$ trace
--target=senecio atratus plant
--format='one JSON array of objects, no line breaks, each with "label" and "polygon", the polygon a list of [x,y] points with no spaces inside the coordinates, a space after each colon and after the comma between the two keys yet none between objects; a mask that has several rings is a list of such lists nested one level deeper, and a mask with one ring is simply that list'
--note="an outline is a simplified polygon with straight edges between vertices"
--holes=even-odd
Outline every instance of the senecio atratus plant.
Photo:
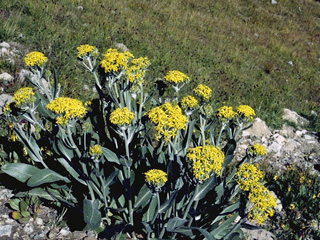
[{"label": "senecio atratus plant", "polygon": [[81,209],[86,229],[94,230],[110,238],[118,238],[125,233],[134,239],[141,236],[148,239],[242,239],[241,227],[247,226],[248,219],[261,225],[268,216],[272,216],[276,203],[275,199],[263,184],[263,174],[254,164],[257,159],[266,154],[266,149],[257,143],[250,146],[242,161],[232,162],[237,138],[242,130],[249,126],[255,115],[255,111],[250,106],[241,105],[234,109],[228,106],[222,106],[215,111],[211,98],[212,90],[204,84],[198,85],[190,95],[180,98],[179,91],[189,81],[189,77],[180,71],[169,71],[162,80],[173,90],[172,99],[163,102],[161,93],[147,94],[144,88],[146,71],[151,62],[145,57],[136,58],[129,52],[120,52],[115,49],[109,49],[101,56],[95,46],[82,45],[77,48],[80,64],[87,71],[92,73],[99,98],[86,103],[60,95],[60,88],[55,71],[45,70],[47,59],[41,52],[32,52],[26,55],[24,59],[31,72],[29,80],[33,87],[25,87],[18,90],[13,97],[13,101],[4,107],[4,111],[13,125],[14,137],[24,145],[25,159],[15,163],[7,163],[2,167],[2,171],[27,185],[30,190],[24,193],[58,203],[63,207]]}]

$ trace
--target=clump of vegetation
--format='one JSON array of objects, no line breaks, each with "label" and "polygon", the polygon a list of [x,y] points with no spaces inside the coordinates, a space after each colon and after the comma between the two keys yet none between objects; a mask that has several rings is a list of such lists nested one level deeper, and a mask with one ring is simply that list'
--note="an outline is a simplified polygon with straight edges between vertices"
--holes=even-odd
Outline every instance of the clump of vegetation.
[{"label": "clump of vegetation", "polygon": [[[193,90],[193,94],[182,97],[181,89],[189,80],[189,76],[177,70],[169,71],[163,79],[174,92],[172,98],[164,101],[155,90],[150,96],[144,89],[148,81],[146,75],[150,62],[146,57],[135,58],[129,51],[121,52],[111,48],[101,55],[97,48],[86,44],[78,47],[78,59],[85,70],[92,74],[99,97],[85,103],[75,98],[61,96],[61,88],[55,73],[46,68],[48,59],[42,52],[32,52],[27,54],[23,60],[32,73],[27,80],[33,87],[23,87],[16,91],[11,102],[4,107],[4,113],[12,125],[14,140],[22,143],[25,154],[16,162],[8,162],[0,168],[3,172],[23,183],[26,188],[17,195],[26,199],[30,196],[52,202],[65,214],[67,209],[76,209],[81,212],[85,230],[93,230],[108,238],[117,238],[124,234],[128,234],[135,240],[138,233],[149,239],[181,239],[187,237],[191,239],[241,239],[243,234],[241,228],[249,226],[243,222],[247,219],[259,225],[263,224],[268,217],[273,216],[276,200],[263,183],[263,173],[253,164],[267,153],[264,146],[257,144],[250,146],[242,161],[236,165],[232,162],[237,141],[241,131],[249,126],[256,114],[253,108],[247,105],[239,105],[235,110],[229,106],[222,106],[216,110],[212,96],[213,90],[205,84],[200,84]],[[10,206],[15,210],[13,217],[21,222],[25,222],[36,215],[25,200],[20,198],[12,201]]]}]

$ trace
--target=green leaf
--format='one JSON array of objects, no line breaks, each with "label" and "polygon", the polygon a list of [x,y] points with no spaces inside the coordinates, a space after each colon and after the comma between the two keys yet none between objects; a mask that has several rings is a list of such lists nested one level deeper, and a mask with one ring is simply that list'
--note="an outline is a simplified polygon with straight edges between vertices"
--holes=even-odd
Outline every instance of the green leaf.
[{"label": "green leaf", "polygon": [[20,206],[20,211],[27,211],[28,207],[28,203],[27,205],[26,201],[22,200],[20,202],[19,208]]},{"label": "green leaf", "polygon": [[235,212],[240,207],[240,203],[239,201],[235,203],[227,207],[226,207],[220,212],[219,216],[217,216],[214,220],[211,225],[212,225],[217,222],[224,218],[229,214],[231,214]]},{"label": "green leaf", "polygon": [[230,139],[227,144],[224,148],[223,151],[225,154],[225,156],[232,155],[233,155],[234,152],[236,148],[236,141],[234,139]]},{"label": "green leaf", "polygon": [[220,203],[220,200],[224,193],[225,188],[224,187],[224,183],[222,182],[217,186],[216,185],[215,190],[217,194],[216,201],[215,203],[218,204]]},{"label": "green leaf", "polygon": [[39,169],[31,165],[26,164],[22,163],[9,163],[2,166],[1,170],[7,174],[13,177],[19,181],[21,182],[25,182],[36,173]]},{"label": "green leaf", "polygon": [[237,168],[233,168],[233,170],[232,171],[226,179],[226,184],[227,184],[232,180],[235,175],[237,171]]},{"label": "green leaf", "polygon": [[24,224],[28,223],[30,219],[30,217],[26,217],[18,219],[18,222]]},{"label": "green leaf", "polygon": [[238,214],[235,214],[229,218],[212,231],[211,232],[212,235],[217,239],[223,239],[223,237],[227,234],[230,227],[232,227],[232,224],[236,218],[237,218]]},{"label": "green leaf", "polygon": [[215,238],[206,230],[199,227],[189,227],[190,229],[199,231],[207,240],[215,240]]},{"label": "green leaf", "polygon": [[12,209],[15,210],[19,211],[20,210],[19,207],[20,199],[16,198],[14,199],[9,201],[9,204]]},{"label": "green leaf", "polygon": [[178,193],[178,191],[175,191],[172,195],[171,193],[169,200],[168,200],[159,207],[161,208],[157,211],[160,213],[162,213],[166,211],[170,208]]},{"label": "green leaf", "polygon": [[87,223],[87,227],[89,227],[89,229],[94,230],[98,228],[99,228],[101,221],[101,213],[99,210],[99,201],[97,200],[92,200],[84,199],[83,205],[83,209],[84,219],[85,223]]},{"label": "green leaf", "polygon": [[103,147],[101,147],[101,149],[105,158],[110,162],[116,162],[114,163],[120,164],[120,160],[116,154],[114,152],[107,148]]},{"label": "green leaf", "polygon": [[188,220],[184,219],[177,217],[173,217],[175,218],[172,218],[168,221],[167,226],[167,231],[172,232],[176,229],[179,228],[179,227],[184,225],[184,223],[188,222],[186,221]]},{"label": "green leaf", "polygon": [[57,159],[62,166],[68,171],[71,176],[79,182],[84,185],[86,185],[85,181],[84,181],[80,178],[80,174],[76,171],[76,167],[72,164],[72,162],[65,160],[67,159],[61,158],[59,158]]},{"label": "green leaf", "polygon": [[45,190],[41,188],[35,188],[33,189],[32,189],[27,193],[31,196],[35,196],[46,199],[52,201],[56,200]]},{"label": "green leaf", "polygon": [[24,218],[30,218],[31,214],[27,211],[22,211],[21,214]]},{"label": "green leaf", "polygon": [[216,183],[216,178],[215,176],[211,176],[210,178],[206,180],[204,184],[198,186],[198,190],[195,196],[194,200],[200,200],[205,197],[208,192],[213,189]]},{"label": "green leaf", "polygon": [[231,164],[229,163],[233,160],[234,156],[235,155],[226,155],[225,159],[224,160],[223,167],[225,167],[229,164]]},{"label": "green leaf", "polygon": [[140,190],[138,194],[137,199],[134,205],[135,210],[136,209],[142,205],[146,205],[149,201],[150,199],[153,195],[152,193],[146,184],[144,184]]},{"label": "green leaf", "polygon": [[119,170],[116,170],[112,172],[105,181],[104,186],[107,187],[111,185],[116,181],[116,177],[118,176]]},{"label": "green leaf", "polygon": [[28,180],[27,185],[30,187],[34,187],[47,183],[52,183],[58,181],[63,181],[67,183],[71,182],[70,181],[69,179],[60,175],[60,174],[49,169],[38,169],[38,171]]},{"label": "green leaf", "polygon": [[150,203],[147,207],[148,207],[148,209],[143,216],[143,221],[148,222],[152,221],[153,218],[155,213],[156,213],[157,201],[157,199],[155,195],[153,195]]}]

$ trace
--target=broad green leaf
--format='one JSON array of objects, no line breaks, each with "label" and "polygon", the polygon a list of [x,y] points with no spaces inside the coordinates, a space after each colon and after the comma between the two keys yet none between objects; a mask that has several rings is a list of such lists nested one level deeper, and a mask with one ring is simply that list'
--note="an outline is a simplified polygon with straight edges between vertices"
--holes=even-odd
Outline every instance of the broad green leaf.
[{"label": "broad green leaf", "polygon": [[29,222],[30,218],[31,217],[25,217],[18,219],[18,222],[23,224],[27,224]]},{"label": "broad green leaf", "polygon": [[47,183],[52,183],[58,181],[63,181],[67,183],[71,182],[70,181],[69,179],[60,175],[60,174],[49,169],[40,169],[28,180],[27,185],[30,187],[34,187]]},{"label": "broad green leaf", "polygon": [[20,199],[16,198],[14,199],[9,201],[9,202],[10,207],[14,210],[18,210],[16,211],[20,210],[19,207]]},{"label": "broad green leaf", "polygon": [[107,187],[111,185],[116,181],[116,177],[118,176],[119,170],[116,170],[112,172],[105,181],[104,186]]},{"label": "broad green leaf", "polygon": [[217,186],[216,185],[215,190],[217,194],[216,202],[214,203],[219,204],[220,204],[220,200],[222,196],[224,193],[225,188],[224,187],[224,183],[222,182]]},{"label": "broad green leaf", "polygon": [[135,210],[136,209],[142,205],[146,205],[149,201],[150,199],[153,195],[152,193],[146,184],[144,184],[140,190],[138,194],[137,199],[134,205]]},{"label": "broad green leaf", "polygon": [[52,201],[56,200],[45,190],[41,188],[35,188],[28,191],[28,194],[31,196],[35,196],[46,199]]},{"label": "broad green leaf", "polygon": [[21,182],[25,182],[34,175],[36,174],[36,173],[39,169],[31,165],[26,164],[22,163],[9,163],[2,166],[1,170],[7,174],[15,178],[19,181]]},{"label": "broad green leaf", "polygon": [[156,214],[157,203],[157,199],[155,195],[153,195],[150,203],[147,207],[148,209],[143,216],[143,221],[148,222],[152,221],[152,220],[154,216],[154,214]]},{"label": "broad green leaf", "polygon": [[188,220],[184,219],[177,217],[173,217],[175,218],[172,218],[168,221],[167,226],[167,231],[172,232],[176,229],[179,228],[179,227],[184,225],[184,223],[188,222],[186,221]]},{"label": "broad green leaf", "polygon": [[190,229],[199,231],[207,240],[215,240],[215,238],[206,230],[199,227],[189,227]]},{"label": "broad green leaf", "polygon": [[84,199],[83,204],[83,208],[84,220],[88,227],[93,230],[97,229],[100,225],[101,221],[101,213],[99,210],[99,201],[97,200],[92,200]]},{"label": "broad green leaf", "polygon": [[236,148],[236,141],[234,139],[230,139],[227,144],[224,148],[223,151],[225,154],[225,156],[232,155]]},{"label": "broad green leaf", "polygon": [[27,211],[22,211],[21,213],[22,217],[29,218],[31,216],[29,212]]},{"label": "broad green leaf", "polygon": [[170,208],[178,193],[178,191],[175,191],[175,192],[171,194],[169,200],[168,200],[159,207],[161,208],[157,211],[160,213],[162,213],[166,211]]},{"label": "broad green leaf", "polygon": [[236,202],[236,203],[224,208],[219,215],[219,216],[216,217],[212,223],[212,225],[217,222],[224,218],[229,214],[235,213],[233,212],[239,209],[238,208],[240,207],[240,202]]},{"label": "broad green leaf", "polygon": [[19,206],[20,207],[20,211],[27,211],[28,207],[28,204],[25,202],[27,201],[21,200]]},{"label": "broad green leaf", "polygon": [[235,175],[237,171],[237,168],[233,168],[233,170],[232,171],[226,179],[226,184],[227,184],[232,180]]},{"label": "broad green leaf", "polygon": [[216,183],[216,178],[215,176],[211,176],[210,178],[205,181],[205,183],[199,186],[198,185],[198,190],[195,196],[194,200],[200,200],[205,197],[208,192],[213,189]]},{"label": "broad green leaf", "polygon": [[85,181],[84,181],[80,178],[80,174],[76,171],[78,170],[74,165],[73,163],[63,158],[59,158],[57,159],[62,166],[68,171],[71,176],[79,182],[83,184],[84,185],[86,185]]},{"label": "broad green leaf", "polygon": [[226,155],[225,159],[224,160],[223,167],[225,167],[229,164],[231,164],[229,163],[233,160],[234,156],[235,155]]},{"label": "broad green leaf", "polygon": [[106,161],[112,162],[116,162],[114,163],[120,164],[120,160],[116,154],[114,152],[107,148],[103,147],[101,147],[101,149],[105,158],[108,160]]},{"label": "broad green leaf", "polygon": [[238,214],[235,214],[229,218],[212,231],[211,232],[212,235],[217,239],[223,239],[223,238],[228,232],[229,228],[231,228],[234,221],[237,218]]}]

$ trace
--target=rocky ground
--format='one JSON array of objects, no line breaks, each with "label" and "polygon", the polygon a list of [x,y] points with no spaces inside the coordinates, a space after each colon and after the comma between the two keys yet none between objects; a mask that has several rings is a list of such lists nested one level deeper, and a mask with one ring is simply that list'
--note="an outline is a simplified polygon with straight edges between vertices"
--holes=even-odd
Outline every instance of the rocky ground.
[{"label": "rocky ground", "polygon": [[[255,143],[263,144],[267,149],[268,154],[264,163],[268,167],[270,171],[274,170],[278,171],[285,170],[287,165],[293,165],[298,166],[306,171],[310,171],[316,173],[320,170],[320,145],[317,133],[304,130],[304,127],[308,125],[308,121],[289,109],[283,109],[283,118],[287,121],[295,124],[295,128],[285,124],[281,129],[275,130],[269,129],[265,122],[258,118],[255,119],[252,126],[243,132],[237,147],[236,159],[240,160],[249,145]],[[67,227],[62,227],[57,224],[56,220],[58,216],[54,209],[42,206],[39,214],[36,220],[31,219],[28,224],[20,224],[9,216],[12,211],[8,206],[8,202],[13,196],[12,190],[0,185],[0,239],[26,240],[29,239],[82,239],[88,240],[97,239],[97,235],[90,231],[72,231]],[[11,100],[12,96],[4,92],[4,89],[15,82],[23,83],[29,70],[23,69],[13,76],[5,72],[0,72],[0,114],[2,114],[2,108],[7,102]],[[14,64],[16,58],[22,58],[22,48],[19,44],[2,42],[0,45],[0,59],[5,59]],[[256,239],[263,240],[273,239],[271,233],[264,230],[253,230],[251,231],[246,231],[247,239],[252,240]],[[281,202],[278,200],[278,211],[281,211]]]}]

